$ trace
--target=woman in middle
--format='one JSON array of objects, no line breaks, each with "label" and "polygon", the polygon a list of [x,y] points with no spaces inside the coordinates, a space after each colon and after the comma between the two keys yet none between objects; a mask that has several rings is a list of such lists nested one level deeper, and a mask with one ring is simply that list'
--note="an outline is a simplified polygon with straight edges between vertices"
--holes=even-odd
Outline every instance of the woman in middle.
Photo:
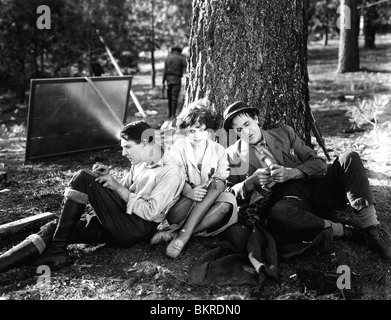
[{"label": "woman in middle", "polygon": [[181,112],[177,119],[177,127],[185,132],[186,137],[178,140],[173,144],[170,151],[173,161],[177,162],[182,170],[186,180],[180,199],[167,214],[167,221],[169,225],[169,230],[157,232],[151,240],[151,245],[172,240],[167,248],[166,253],[170,258],[177,258],[192,235],[201,236],[212,236],[218,234],[237,221],[237,206],[235,196],[224,191],[226,187],[226,179],[229,173],[227,155],[224,147],[211,139],[211,131],[216,130],[216,117],[207,100],[198,100],[191,104]]}]

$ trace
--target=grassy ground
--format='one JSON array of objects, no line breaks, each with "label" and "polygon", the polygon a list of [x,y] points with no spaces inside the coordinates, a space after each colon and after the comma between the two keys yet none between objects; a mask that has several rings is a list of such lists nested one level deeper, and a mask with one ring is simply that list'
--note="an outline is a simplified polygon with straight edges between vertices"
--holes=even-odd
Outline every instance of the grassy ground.
[{"label": "grassy ground", "polygon": [[[38,271],[26,267],[0,274],[0,299],[40,299],[44,300],[63,299],[128,299],[139,300],[162,299],[241,299],[245,300],[270,299],[292,300],[391,299],[390,265],[380,260],[378,256],[361,243],[345,242],[334,242],[332,252],[325,254],[310,254],[280,265],[278,280],[267,279],[261,287],[195,286],[188,282],[189,271],[196,258],[208,250],[201,239],[194,239],[180,257],[174,261],[165,256],[165,245],[151,247],[147,244],[140,244],[128,249],[120,249],[106,245],[70,245],[72,265],[57,271],[52,270],[50,286],[43,289],[37,284]],[[371,100],[373,96],[389,98],[391,94],[391,38],[378,38],[378,49],[360,52],[362,72],[339,75],[335,73],[338,53],[337,42],[332,40],[326,48],[320,43],[309,44],[310,104],[324,138],[331,158],[348,149],[356,150],[362,157],[376,198],[379,218],[391,230],[391,202],[390,198],[391,162],[390,130],[386,123],[391,117],[391,105],[386,103],[379,107],[380,123],[377,138],[371,125],[363,123],[362,130],[352,130],[351,114],[363,100]],[[17,105],[11,95],[3,94],[0,98],[0,161],[6,163],[8,174],[8,182],[0,187],[0,224],[47,211],[59,213],[64,188],[74,172],[81,168],[89,167],[98,159],[112,163],[113,172],[118,176],[122,176],[127,164],[119,149],[111,149],[24,163],[26,135],[27,105]],[[148,121],[155,127],[159,127],[166,119],[166,100],[161,99],[161,73],[162,63],[160,59],[156,82],[158,86],[152,90],[148,65],[141,65],[139,74],[134,77],[132,88],[145,111],[158,111],[157,115],[148,116]],[[337,268],[342,265],[348,266],[352,272],[351,289],[338,290],[336,283],[338,278]],[[10,238],[1,239],[0,252],[4,252],[32,231]],[[137,110],[132,103],[132,119]],[[347,211],[339,214],[348,216],[352,213]],[[321,155],[322,150],[316,146]]]}]

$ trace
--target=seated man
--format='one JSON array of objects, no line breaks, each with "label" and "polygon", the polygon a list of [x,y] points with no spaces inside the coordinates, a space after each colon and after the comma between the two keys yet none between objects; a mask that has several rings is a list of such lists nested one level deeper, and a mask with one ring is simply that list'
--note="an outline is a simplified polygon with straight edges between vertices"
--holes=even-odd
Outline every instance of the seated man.
[{"label": "seated man", "polygon": [[262,192],[262,188],[268,189],[272,192],[267,205],[266,215],[267,225],[275,237],[278,244],[284,244],[303,241],[310,241],[327,228],[333,237],[342,237],[346,231],[347,226],[346,222],[341,223],[330,221],[332,211],[345,208],[347,200],[355,212],[354,225],[362,229],[369,245],[385,259],[391,260],[391,235],[381,227],[377,218],[374,202],[374,198],[359,155],[354,152],[346,152],[337,157],[329,167],[324,160],[317,156],[316,152],[304,143],[289,125],[269,130],[261,130],[258,124],[259,110],[240,101],[229,105],[224,112],[224,128],[227,132],[232,128],[240,139],[227,149],[231,171],[228,180],[229,189],[237,196],[238,206],[248,201],[255,190]]},{"label": "seated man", "polygon": [[[81,170],[74,175],[65,191],[65,202],[58,223],[52,222],[42,227],[38,233],[30,236],[20,244],[0,256],[0,273],[35,258],[33,265],[49,265],[62,266],[68,263],[67,243],[105,242],[109,241],[122,247],[128,247],[151,238],[156,231],[157,226],[164,220],[168,211],[179,198],[184,184],[184,178],[181,174],[179,169],[168,157],[164,155],[160,145],[155,142],[153,129],[144,121],[128,123],[121,131],[121,138],[122,154],[129,159],[132,165],[131,169],[124,177],[121,182],[116,181],[109,173],[108,167],[104,165],[95,165],[94,171],[86,170]],[[96,213],[87,220],[81,219],[87,205],[91,206]]]}]

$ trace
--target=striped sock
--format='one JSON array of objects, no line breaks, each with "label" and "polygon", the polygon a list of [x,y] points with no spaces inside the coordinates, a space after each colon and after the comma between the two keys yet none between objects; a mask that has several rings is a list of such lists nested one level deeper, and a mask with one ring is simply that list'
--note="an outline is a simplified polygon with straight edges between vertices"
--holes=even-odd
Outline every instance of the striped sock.
[{"label": "striped sock", "polygon": [[377,218],[376,211],[376,210],[373,204],[370,204],[369,206],[362,209],[357,212],[357,216],[360,223],[363,229],[370,227],[370,226],[379,225],[380,223]]}]

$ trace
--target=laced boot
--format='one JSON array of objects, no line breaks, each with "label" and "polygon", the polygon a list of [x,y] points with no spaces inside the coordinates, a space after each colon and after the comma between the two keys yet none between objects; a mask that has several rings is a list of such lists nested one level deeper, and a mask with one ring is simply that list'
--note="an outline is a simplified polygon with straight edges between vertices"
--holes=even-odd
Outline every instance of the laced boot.
[{"label": "laced boot", "polygon": [[32,262],[33,266],[46,265],[51,266],[60,267],[64,266],[68,264],[68,254],[67,247],[70,235],[73,229],[80,220],[81,216],[84,212],[86,205],[79,203],[67,198],[64,205],[58,224],[50,244],[47,249],[43,252],[41,256]]},{"label": "laced boot", "polygon": [[37,234],[33,234],[29,236],[23,241],[19,244],[15,246],[0,256],[0,272],[5,272],[9,270],[27,263],[31,260],[37,258],[43,252],[50,241],[54,233],[57,224],[57,220],[53,220],[40,228],[40,230]]}]

